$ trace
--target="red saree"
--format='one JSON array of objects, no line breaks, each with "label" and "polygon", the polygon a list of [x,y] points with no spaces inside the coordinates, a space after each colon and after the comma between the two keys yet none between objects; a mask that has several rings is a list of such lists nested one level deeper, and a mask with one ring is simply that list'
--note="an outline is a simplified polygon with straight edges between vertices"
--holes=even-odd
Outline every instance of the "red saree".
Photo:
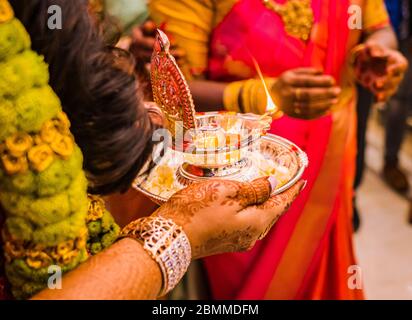
[{"label": "red saree", "polygon": [[[310,165],[304,177],[308,182],[307,187],[287,214],[283,216],[267,238],[259,243],[250,253],[226,254],[205,259],[205,264],[210,282],[213,298],[218,299],[359,299],[363,297],[362,290],[351,290],[348,286],[348,268],[356,264],[352,248],[351,206],[356,148],[356,138],[354,99],[356,93],[343,74],[351,36],[347,25],[349,0],[312,0],[312,6],[315,17],[315,23],[310,40],[306,43],[285,33],[282,20],[277,14],[265,8],[261,0],[242,0],[237,2],[219,25],[213,30],[210,46],[208,79],[222,81],[230,81],[243,79],[239,75],[254,69],[251,55],[257,60],[265,76],[274,77],[289,69],[307,66],[316,66],[333,76],[344,89],[339,104],[330,115],[314,121],[303,121],[285,116],[273,122],[271,132],[287,138],[296,143],[306,151],[309,157]],[[234,62],[244,70],[239,73],[232,67]]]}]

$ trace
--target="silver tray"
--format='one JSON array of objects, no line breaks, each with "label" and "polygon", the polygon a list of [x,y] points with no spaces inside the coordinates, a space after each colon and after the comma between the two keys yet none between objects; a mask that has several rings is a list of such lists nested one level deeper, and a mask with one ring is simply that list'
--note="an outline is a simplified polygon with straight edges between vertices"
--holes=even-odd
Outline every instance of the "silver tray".
[{"label": "silver tray", "polygon": [[[242,181],[250,181],[254,179],[268,175],[266,169],[272,170],[270,164],[273,164],[274,175],[278,177],[279,183],[279,187],[273,191],[273,196],[282,193],[290,188],[299,181],[308,165],[308,156],[298,146],[284,138],[271,134],[267,134],[261,138],[250,153],[248,160],[249,164],[242,167],[240,171],[221,177],[203,177],[187,175],[182,175],[182,166],[185,162],[183,153],[180,159],[176,160],[174,156],[174,164],[169,167],[167,161],[156,166],[150,173],[140,177],[134,182],[133,187],[145,195],[157,204],[163,204],[176,192],[193,183],[204,181],[210,179],[220,179]],[[158,178],[156,171],[159,166],[169,168],[173,175],[174,183],[180,186],[166,191],[154,191],[156,188],[151,187],[153,181]],[[175,153],[179,155],[178,151],[170,151]]]}]

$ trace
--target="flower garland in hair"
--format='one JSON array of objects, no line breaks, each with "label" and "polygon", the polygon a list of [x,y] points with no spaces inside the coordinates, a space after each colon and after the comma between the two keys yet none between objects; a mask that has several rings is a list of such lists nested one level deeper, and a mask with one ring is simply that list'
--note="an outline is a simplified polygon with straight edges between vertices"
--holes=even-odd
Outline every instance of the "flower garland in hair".
[{"label": "flower garland in hair", "polygon": [[0,0],[0,202],[6,213],[2,234],[6,276],[11,285],[13,295],[20,299],[30,297],[47,286],[50,266],[58,265],[64,273],[71,270],[87,259],[91,254],[95,254],[112,244],[118,236],[119,229],[109,212],[105,210],[104,201],[97,196],[87,196],[87,180],[82,168],[82,153],[70,132],[70,123],[66,115],[62,110],[59,99],[48,84],[49,78],[48,67],[43,58],[31,50],[30,37],[21,22],[15,18],[11,7],[7,0]]}]

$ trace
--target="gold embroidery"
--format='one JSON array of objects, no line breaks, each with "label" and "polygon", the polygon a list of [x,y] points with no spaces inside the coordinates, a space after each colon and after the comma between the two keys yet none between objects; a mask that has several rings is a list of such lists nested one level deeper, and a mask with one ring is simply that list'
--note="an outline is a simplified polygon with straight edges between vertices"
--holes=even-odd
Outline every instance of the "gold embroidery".
[{"label": "gold embroidery", "polygon": [[281,4],[277,3],[272,0],[262,0],[264,5],[269,9],[275,12],[280,15],[284,23],[286,32],[290,35],[301,39],[307,41],[310,35],[314,21],[314,17],[313,12],[311,6],[311,0],[288,0],[285,4]]}]

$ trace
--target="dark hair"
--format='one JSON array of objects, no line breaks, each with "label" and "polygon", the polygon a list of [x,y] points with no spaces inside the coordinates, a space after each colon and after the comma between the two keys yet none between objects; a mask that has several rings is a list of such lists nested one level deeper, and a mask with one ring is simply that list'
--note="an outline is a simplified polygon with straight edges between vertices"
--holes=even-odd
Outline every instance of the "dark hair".
[{"label": "dark hair", "polygon": [[[154,127],[144,106],[133,69],[133,60],[127,53],[109,46],[90,18],[86,0],[9,0],[15,11],[16,17],[22,21],[31,36],[33,49],[44,56],[50,70],[50,84],[62,101],[62,105],[72,124],[72,132],[84,155],[84,166],[90,182],[90,192],[104,194],[127,190],[138,173],[149,158],[153,147],[152,134]],[[50,30],[47,23],[50,16],[47,11],[50,5],[58,5],[62,10],[62,29]]]}]

